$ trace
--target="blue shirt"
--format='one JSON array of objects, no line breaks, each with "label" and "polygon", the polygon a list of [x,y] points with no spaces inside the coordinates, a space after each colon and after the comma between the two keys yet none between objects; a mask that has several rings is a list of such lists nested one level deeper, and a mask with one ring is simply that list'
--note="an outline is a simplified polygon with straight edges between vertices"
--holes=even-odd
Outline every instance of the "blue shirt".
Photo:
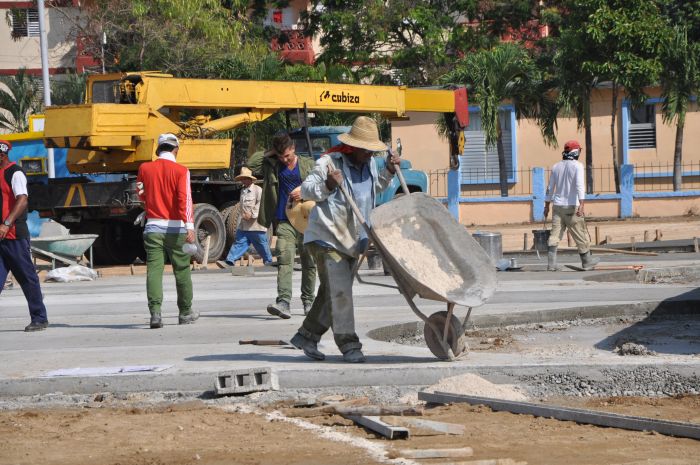
[{"label": "blue shirt", "polygon": [[[360,211],[364,217],[367,224],[370,225],[370,214],[374,205],[373,196],[373,181],[368,162],[359,166],[355,166],[348,159],[348,165],[351,176],[351,181],[350,185],[353,197]],[[359,245],[358,249],[362,251],[366,249],[368,241],[368,237],[364,228],[360,228],[359,235]]]},{"label": "blue shirt", "polygon": [[297,187],[301,185],[302,180],[301,180],[298,161],[294,168],[291,171],[287,166],[280,164],[278,172],[279,185],[278,190],[279,196],[276,213],[276,219],[280,221],[288,221],[286,214],[286,207],[290,192]]}]

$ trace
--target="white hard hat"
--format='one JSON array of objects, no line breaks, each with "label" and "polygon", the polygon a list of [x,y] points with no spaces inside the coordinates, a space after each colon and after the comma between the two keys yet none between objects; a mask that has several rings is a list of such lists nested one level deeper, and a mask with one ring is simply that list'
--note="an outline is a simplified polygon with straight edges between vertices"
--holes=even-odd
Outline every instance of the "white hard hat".
[{"label": "white hard hat", "polygon": [[158,141],[158,146],[159,146],[163,144],[167,144],[175,147],[179,147],[179,143],[178,139],[174,134],[170,133],[164,133],[159,136]]}]

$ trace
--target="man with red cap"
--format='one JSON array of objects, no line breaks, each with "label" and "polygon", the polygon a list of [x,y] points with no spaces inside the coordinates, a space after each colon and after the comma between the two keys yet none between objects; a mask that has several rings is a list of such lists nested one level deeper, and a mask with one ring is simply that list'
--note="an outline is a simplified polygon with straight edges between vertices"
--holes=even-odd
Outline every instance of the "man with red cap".
[{"label": "man with red cap", "polygon": [[600,260],[591,256],[589,238],[584,219],[585,214],[584,209],[585,198],[583,165],[577,161],[581,150],[579,142],[575,140],[571,140],[565,143],[562,160],[553,166],[547,189],[544,211],[544,215],[546,219],[549,213],[550,202],[554,203],[551,230],[548,243],[548,271],[557,271],[557,248],[567,227],[574,239],[581,259],[583,270],[591,270]]},{"label": "man with red cap", "polygon": [[38,277],[32,259],[30,248],[30,236],[27,224],[27,206],[28,202],[27,179],[20,167],[9,159],[9,153],[12,147],[10,141],[0,140],[0,283],[4,283],[9,272],[13,273],[27,300],[31,318],[30,324],[24,328],[26,332],[41,331],[48,327],[47,313],[43,302],[43,298]]}]

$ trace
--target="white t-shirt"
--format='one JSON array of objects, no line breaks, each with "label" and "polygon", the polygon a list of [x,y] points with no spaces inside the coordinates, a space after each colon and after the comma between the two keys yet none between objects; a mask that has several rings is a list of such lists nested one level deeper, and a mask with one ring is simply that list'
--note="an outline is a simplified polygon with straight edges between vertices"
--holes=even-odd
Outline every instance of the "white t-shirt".
[{"label": "white t-shirt", "polygon": [[578,206],[581,200],[585,200],[584,177],[584,172],[583,165],[575,160],[562,160],[553,166],[547,189],[546,201],[558,206]]},{"label": "white t-shirt", "polygon": [[25,175],[22,171],[16,171],[13,175],[11,179],[11,184],[12,190],[15,196],[15,198],[21,195],[28,195],[27,184],[27,179]]}]

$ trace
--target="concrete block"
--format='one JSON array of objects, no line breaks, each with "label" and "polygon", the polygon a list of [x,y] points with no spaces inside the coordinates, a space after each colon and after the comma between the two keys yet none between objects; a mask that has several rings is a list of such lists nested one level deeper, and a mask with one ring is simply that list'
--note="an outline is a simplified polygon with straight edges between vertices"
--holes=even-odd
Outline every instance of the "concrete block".
[{"label": "concrete block", "polygon": [[270,367],[263,368],[249,368],[239,369],[218,373],[216,378],[215,387],[217,395],[236,394],[244,394],[261,391],[274,390],[279,390],[279,385],[277,377]]}]

